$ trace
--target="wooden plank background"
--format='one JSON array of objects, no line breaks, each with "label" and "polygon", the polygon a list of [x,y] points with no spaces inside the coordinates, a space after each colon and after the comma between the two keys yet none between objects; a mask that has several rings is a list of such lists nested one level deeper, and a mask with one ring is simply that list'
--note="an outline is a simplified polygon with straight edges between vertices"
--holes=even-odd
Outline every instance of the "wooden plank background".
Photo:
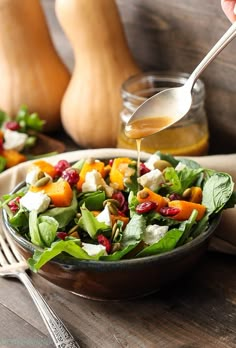
[{"label": "wooden plank background", "polygon": [[[187,72],[191,73],[195,67],[209,50],[231,25],[221,10],[220,0],[213,0],[209,1],[203,0],[174,0],[170,1],[162,0],[116,0],[130,48],[140,67],[144,70],[171,70]],[[211,136],[210,141],[210,153],[229,153],[236,152],[236,61],[235,57],[236,49],[236,41],[233,41],[204,72],[201,77],[206,85],[206,106]],[[45,11],[56,47],[68,66],[73,70],[73,52],[55,17],[53,0],[42,0]]]}]

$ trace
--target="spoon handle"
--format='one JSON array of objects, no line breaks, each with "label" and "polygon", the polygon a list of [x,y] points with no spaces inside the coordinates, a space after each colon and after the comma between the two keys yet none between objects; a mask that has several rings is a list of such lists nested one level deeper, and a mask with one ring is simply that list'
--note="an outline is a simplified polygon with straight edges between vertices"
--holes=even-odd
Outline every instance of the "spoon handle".
[{"label": "spoon handle", "polygon": [[236,35],[236,22],[234,22],[225,33],[213,47],[207,54],[191,74],[186,83],[186,87],[192,90],[193,86],[195,82],[199,76],[211,62],[231,41]]}]

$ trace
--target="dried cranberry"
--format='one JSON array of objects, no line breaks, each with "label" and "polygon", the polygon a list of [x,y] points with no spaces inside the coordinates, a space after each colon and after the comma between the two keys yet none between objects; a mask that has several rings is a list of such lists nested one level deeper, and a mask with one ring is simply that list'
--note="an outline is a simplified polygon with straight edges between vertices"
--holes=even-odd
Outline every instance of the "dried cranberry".
[{"label": "dried cranberry", "polygon": [[4,139],[0,138],[0,154],[3,150],[3,140]]},{"label": "dried cranberry", "polygon": [[182,198],[182,196],[176,193],[171,193],[168,198],[172,201],[173,200],[181,200]]},{"label": "dried cranberry", "polygon": [[174,216],[180,212],[180,209],[179,208],[171,207],[162,207],[160,210],[160,214],[164,216]]},{"label": "dried cranberry", "polygon": [[66,160],[60,160],[55,166],[56,174],[57,176],[61,176],[63,171],[68,168],[70,167],[70,165],[68,161]]},{"label": "dried cranberry", "polygon": [[112,194],[112,199],[114,199],[118,201],[120,205],[121,208],[123,206],[125,202],[125,198],[122,192],[118,191],[120,192],[116,192]]},{"label": "dried cranberry", "polygon": [[150,169],[146,167],[147,166],[143,163],[140,163],[140,168],[139,166],[140,174],[141,176],[151,171],[150,170]]},{"label": "dried cranberry", "polygon": [[65,169],[62,173],[61,177],[65,180],[71,185],[69,186],[74,186],[79,180],[79,174],[77,170],[73,168],[70,167],[70,168]]},{"label": "dried cranberry", "polygon": [[152,210],[155,210],[157,208],[157,204],[154,202],[150,201],[146,201],[141,203],[136,206],[136,212],[140,214],[146,213]]},{"label": "dried cranberry", "polygon": [[128,203],[129,202],[125,201],[122,207],[122,209],[120,209],[120,213],[121,212],[125,215],[127,215],[128,211],[129,213],[129,208]]},{"label": "dried cranberry", "polygon": [[5,123],[5,128],[13,131],[16,131],[20,129],[20,126],[18,122],[16,121],[9,121]]},{"label": "dried cranberry", "polygon": [[19,209],[19,207],[20,197],[17,197],[12,200],[8,202],[8,206],[13,213],[17,212]]},{"label": "dried cranberry", "polygon": [[57,232],[57,237],[60,239],[65,240],[66,236],[67,238],[67,234],[68,233],[64,232],[60,231],[62,232]]},{"label": "dried cranberry", "polygon": [[112,166],[114,161],[113,159],[110,159],[108,163],[111,167]]},{"label": "dried cranberry", "polygon": [[111,243],[108,238],[101,234],[99,235],[98,235],[97,239],[99,244],[103,245],[106,249],[106,250],[108,254],[111,250]]}]

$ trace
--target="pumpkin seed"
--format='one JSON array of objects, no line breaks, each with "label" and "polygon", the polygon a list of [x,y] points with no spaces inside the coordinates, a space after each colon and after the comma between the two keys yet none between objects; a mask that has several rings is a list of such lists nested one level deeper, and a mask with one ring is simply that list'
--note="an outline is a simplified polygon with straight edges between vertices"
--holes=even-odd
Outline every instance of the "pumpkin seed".
[{"label": "pumpkin seed", "polygon": [[191,188],[188,188],[183,192],[182,197],[186,199],[190,198],[192,192]]},{"label": "pumpkin seed", "polygon": [[80,227],[77,225],[73,226],[68,232],[68,234],[70,234],[76,231],[78,231],[76,230]]},{"label": "pumpkin seed", "polygon": [[118,243],[114,243],[112,244],[111,253],[115,253],[113,252],[117,251],[121,249],[121,247],[120,243],[116,242]]},{"label": "pumpkin seed", "polygon": [[39,171],[38,174],[38,180],[44,177],[45,177],[45,173],[43,171]]},{"label": "pumpkin seed", "polygon": [[169,161],[163,160],[159,160],[154,163],[154,168],[156,169],[160,169],[158,170],[162,171],[168,167],[172,167],[171,163],[167,162]]},{"label": "pumpkin seed", "polygon": [[39,187],[46,185],[50,180],[50,177],[46,176],[43,177],[37,181],[34,185],[34,186]]},{"label": "pumpkin seed", "polygon": [[93,164],[95,162],[95,158],[94,158],[90,157],[92,158],[87,158],[86,161],[88,164]]},{"label": "pumpkin seed", "polygon": [[117,223],[115,222],[112,228],[111,236],[111,240],[113,240],[116,234],[116,232],[118,228],[117,227]]},{"label": "pumpkin seed", "polygon": [[143,190],[142,190],[138,192],[138,196],[142,199],[146,199],[149,195],[149,193],[147,191]]},{"label": "pumpkin seed", "polygon": [[112,215],[118,215],[118,211],[117,206],[109,202],[107,204],[109,211]]},{"label": "pumpkin seed", "polygon": [[104,199],[103,206],[104,206],[108,203],[110,203],[114,205],[119,208],[120,206],[120,204],[118,200],[114,199],[106,199],[105,201]]}]

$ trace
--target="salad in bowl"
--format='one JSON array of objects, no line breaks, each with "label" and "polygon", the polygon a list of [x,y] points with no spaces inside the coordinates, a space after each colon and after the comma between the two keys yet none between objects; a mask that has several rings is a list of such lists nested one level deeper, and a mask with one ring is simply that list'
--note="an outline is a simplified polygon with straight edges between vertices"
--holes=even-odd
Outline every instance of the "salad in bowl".
[{"label": "salad in bowl", "polygon": [[2,197],[1,206],[4,210],[9,226],[25,239],[36,247],[33,255],[28,260],[31,270],[36,271],[55,258],[84,260],[99,263],[120,261],[132,259],[141,259],[170,252],[192,242],[207,231],[211,223],[223,209],[235,206],[234,184],[230,175],[226,173],[204,168],[191,159],[178,158],[157,152],[138,164],[135,159],[127,157],[118,157],[104,160],[97,158],[81,159],[72,164],[65,159],[53,165],[42,159],[30,163],[25,179],[13,192]]}]

